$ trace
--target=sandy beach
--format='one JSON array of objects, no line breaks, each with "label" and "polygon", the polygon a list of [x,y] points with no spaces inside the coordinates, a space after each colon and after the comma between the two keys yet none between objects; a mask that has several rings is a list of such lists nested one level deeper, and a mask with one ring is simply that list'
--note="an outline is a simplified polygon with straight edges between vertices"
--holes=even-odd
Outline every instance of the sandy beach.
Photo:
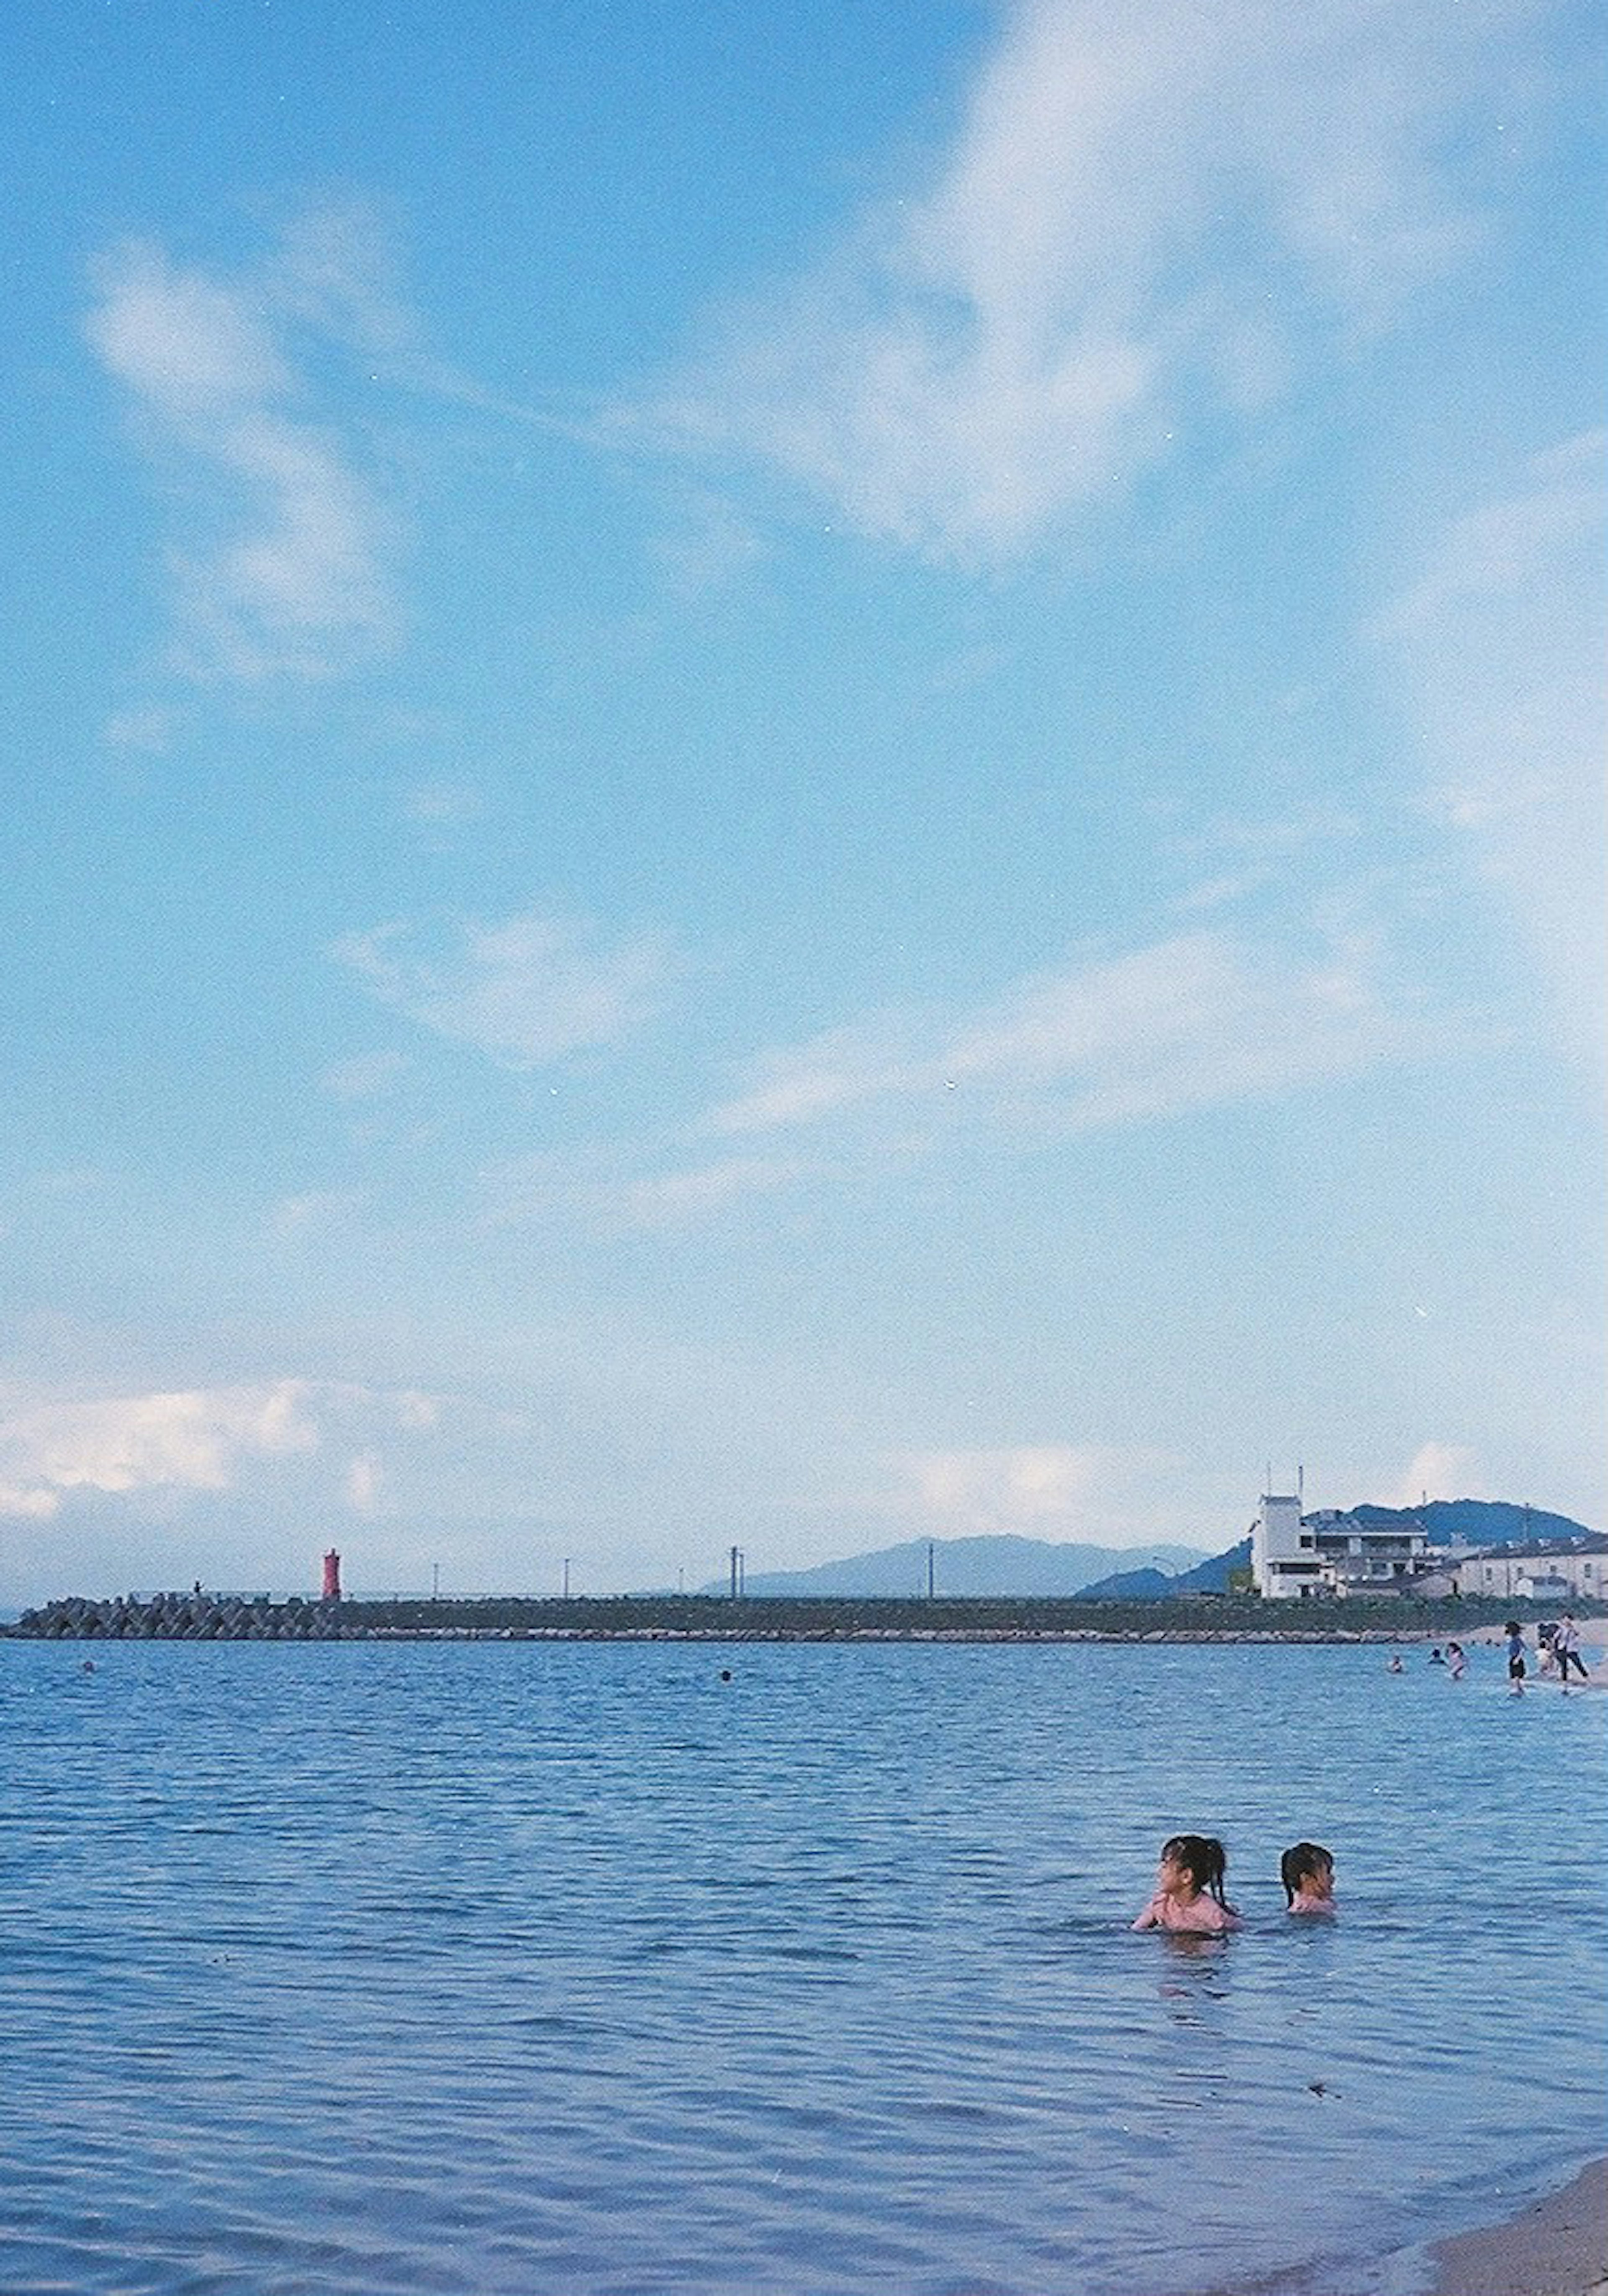
[{"label": "sandy beach", "polygon": [[1438,2268],[1431,2296],[1608,2296],[1608,2159],[1592,2163],[1565,2188],[1508,2219],[1439,2243],[1433,2252]]}]

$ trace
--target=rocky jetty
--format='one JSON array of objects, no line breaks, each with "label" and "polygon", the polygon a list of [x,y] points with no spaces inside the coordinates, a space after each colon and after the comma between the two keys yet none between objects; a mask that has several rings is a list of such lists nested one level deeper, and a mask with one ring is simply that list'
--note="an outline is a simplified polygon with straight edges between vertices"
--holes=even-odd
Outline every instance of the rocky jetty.
[{"label": "rocky jetty", "polygon": [[[1424,1601],[1398,1596],[1318,1603],[1212,1598],[1118,1603],[1069,1597],[790,1598],[689,1595],[346,1599],[326,1601],[194,1592],[147,1597],[63,1598],[29,1612],[0,1635],[40,1639],[349,1641],[531,1638],[742,1641],[1010,1640],[1194,1642],[1353,1642],[1464,1635],[1514,1617],[1533,1620],[1546,1606],[1513,1598]],[[1576,1602],[1577,1616],[1601,1616],[1607,1605]]]},{"label": "rocky jetty", "polygon": [[332,1640],[365,1635],[369,1630],[360,1622],[341,1617],[342,1605],[291,1597],[283,1601],[234,1595],[192,1594],[119,1596],[97,1600],[78,1596],[64,1597],[27,1612],[6,1631],[16,1636],[48,1639]]}]

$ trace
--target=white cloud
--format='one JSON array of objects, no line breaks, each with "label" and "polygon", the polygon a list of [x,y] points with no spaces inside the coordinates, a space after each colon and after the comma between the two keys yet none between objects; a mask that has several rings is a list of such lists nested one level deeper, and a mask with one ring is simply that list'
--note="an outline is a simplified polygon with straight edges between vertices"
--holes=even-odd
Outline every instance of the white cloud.
[{"label": "white cloud", "polygon": [[381,1464],[377,1454],[369,1451],[358,1455],[349,1463],[345,1484],[347,1504],[353,1513],[365,1516],[373,1515],[378,1507],[383,1475]]},{"label": "white cloud", "polygon": [[377,1507],[382,1476],[378,1440],[431,1438],[443,1423],[442,1398],[416,1388],[379,1389],[348,1383],[288,1378],[269,1382],[93,1397],[12,1385],[0,1395],[0,1514],[50,1521],[74,1496],[152,1499],[157,1493],[219,1495],[236,1491],[264,1468],[317,1461],[327,1450],[353,1444],[340,1481],[348,1504],[360,1513]]},{"label": "white cloud", "polygon": [[286,1380],[267,1386],[165,1392],[91,1399],[45,1399],[29,1403],[0,1419],[0,1461],[19,1480],[12,1493],[29,1503],[8,1511],[48,1515],[68,1490],[88,1489],[118,1495],[170,1486],[218,1492],[232,1488],[243,1461],[315,1450],[319,1432],[305,1411],[308,1390],[303,1382]]},{"label": "white cloud", "polygon": [[1203,931],[1177,937],[1118,958],[1030,975],[989,1003],[969,1012],[928,1009],[884,1013],[764,1057],[742,1095],[713,1111],[708,1122],[719,1134],[751,1134],[815,1124],[866,1107],[919,1116],[930,1125],[978,1126],[1062,1136],[1275,1094],[1406,1055],[1418,1037],[1413,1020],[1393,1011],[1379,981],[1377,954],[1363,936],[1317,941],[1300,954],[1271,946],[1251,947],[1225,933]]},{"label": "white cloud", "polygon": [[1472,1448],[1432,1441],[1419,1448],[1397,1487],[1380,1504],[1399,1508],[1413,1508],[1430,1501],[1489,1496],[1489,1487]]},{"label": "white cloud", "polygon": [[25,1486],[0,1484],[0,1517],[41,1520],[50,1520],[60,1511],[61,1494],[45,1485]]},{"label": "white cloud", "polygon": [[877,1502],[878,1511],[905,1524],[941,1536],[1005,1534],[1052,1538],[1076,1538],[1121,1546],[1149,1542],[1160,1535],[1155,1529],[1158,1496],[1178,1481],[1178,1463],[1152,1450],[1058,1443],[1016,1446],[918,1449],[894,1454],[887,1463],[892,1472],[892,1488]]},{"label": "white cloud", "polygon": [[304,411],[311,394],[307,361],[298,359],[297,327],[312,325],[325,342],[335,331],[331,316],[290,290],[283,264],[228,280],[176,264],[156,244],[132,241],[107,252],[93,269],[97,300],[85,324],[90,344],[127,395],[152,448],[190,490],[170,560],[182,630],[179,658],[193,674],[256,678],[276,673],[321,676],[385,644],[396,625],[386,567],[388,532],[374,488],[357,469],[352,443]]},{"label": "white cloud", "polygon": [[683,968],[666,938],[644,932],[605,948],[589,927],[531,912],[494,925],[462,920],[431,929],[400,922],[347,937],[333,950],[380,1000],[442,1036],[471,1045],[513,1070],[534,1069],[587,1047],[611,1044],[638,1029],[657,1012],[669,984]]},{"label": "white cloud", "polygon": [[948,1520],[972,1529],[991,1529],[1067,1519],[1088,1491],[1096,1475],[1095,1454],[1060,1444],[1014,1447],[927,1451],[909,1454],[899,1463],[910,1481],[915,1503],[923,1517]]},{"label": "white cloud", "polygon": [[1549,985],[1561,1037],[1585,1069],[1601,1077],[1608,1045],[1608,592],[1604,477],[1608,433],[1583,435],[1537,455],[1433,539],[1415,576],[1375,627],[1432,776],[1431,805],[1443,821],[1469,840],[1483,875],[1505,897]]},{"label": "white cloud", "polygon": [[967,96],[956,134],[925,182],[862,216],[819,260],[728,318],[721,339],[634,419],[660,441],[757,459],[825,496],[857,528],[948,559],[986,562],[1016,554],[1057,519],[1122,491],[1194,414],[1262,402],[1297,357],[1303,328],[1342,338],[1383,322],[1419,283],[1461,258],[1475,231],[1449,179],[1449,122],[1505,70],[1504,34],[1532,12],[1522,0],[1360,11],[1348,0],[1311,0],[1296,13],[1273,0],[1160,0],[1138,14],[1081,0],[1014,0]]}]

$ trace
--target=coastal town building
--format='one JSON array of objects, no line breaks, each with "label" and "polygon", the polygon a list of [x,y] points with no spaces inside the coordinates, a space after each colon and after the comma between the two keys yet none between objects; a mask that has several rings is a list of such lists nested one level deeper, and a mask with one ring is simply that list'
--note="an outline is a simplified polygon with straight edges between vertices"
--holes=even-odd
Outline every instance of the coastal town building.
[{"label": "coastal town building", "polygon": [[1306,1599],[1416,1591],[1428,1546],[1427,1534],[1420,1524],[1398,1519],[1376,1526],[1330,1509],[1304,1516],[1298,1494],[1264,1494],[1251,1534],[1251,1568],[1254,1591],[1269,1599]]},{"label": "coastal town building", "polygon": [[1282,1600],[1399,1594],[1439,1600],[1450,1597],[1519,1599],[1564,1603],[1571,1600],[1608,1600],[1608,1537],[1587,1533],[1563,1542],[1432,1547],[1425,1526],[1415,1516],[1391,1512],[1373,1522],[1366,1510],[1303,1513],[1298,1494],[1264,1494],[1251,1531],[1251,1573],[1253,1590],[1266,1598]]},{"label": "coastal town building", "polygon": [[1501,1597],[1555,1602],[1608,1597],[1608,1538],[1588,1543],[1583,1540],[1563,1546],[1450,1550],[1436,1556],[1433,1566],[1418,1579],[1415,1591],[1429,1597]]}]

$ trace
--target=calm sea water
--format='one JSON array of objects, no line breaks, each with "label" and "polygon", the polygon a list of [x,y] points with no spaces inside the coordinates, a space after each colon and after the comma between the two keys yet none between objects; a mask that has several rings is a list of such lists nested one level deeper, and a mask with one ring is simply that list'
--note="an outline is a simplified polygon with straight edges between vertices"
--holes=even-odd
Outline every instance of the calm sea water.
[{"label": "calm sea water", "polygon": [[[0,1644],[4,1815],[0,2286],[84,2296],[1192,2296],[1274,2287],[1347,2296],[1411,2285],[1413,2265],[1387,2252],[1500,2211],[1602,2149],[1608,1922],[1597,1817],[1608,1774],[1608,1695],[1507,1697],[1494,1651],[1458,1685],[1414,1655],[1398,1680],[1375,1648],[521,1644],[95,1646]],[[1221,1832],[1247,1931],[1203,1946],[1129,1932],[1165,1833]],[[1284,1919],[1276,1854],[1301,1834],[1334,1848],[1342,1913],[1332,1925]]]}]

